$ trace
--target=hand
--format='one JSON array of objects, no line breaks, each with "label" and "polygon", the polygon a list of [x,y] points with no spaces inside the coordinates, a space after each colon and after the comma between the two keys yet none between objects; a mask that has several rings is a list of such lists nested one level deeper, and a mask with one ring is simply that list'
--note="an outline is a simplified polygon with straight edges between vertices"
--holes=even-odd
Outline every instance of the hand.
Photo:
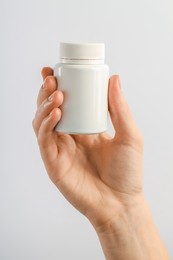
[{"label": "hand", "polygon": [[63,103],[63,93],[57,89],[57,81],[53,76],[53,72],[51,68],[44,68],[42,71],[44,82],[38,96],[37,104],[38,108],[33,122],[33,126],[38,139],[41,155],[49,176],[53,182],[71,204],[75,207],[87,217],[95,228],[101,244],[104,253],[107,260],[136,260],[149,259],[168,260],[169,256],[160,238],[143,195],[143,138],[133,119],[127,103],[121,91],[119,76],[112,76],[109,81],[109,110],[112,122],[116,132],[115,136],[112,138],[106,133],[91,135],[71,135],[54,132],[54,128],[61,119],[61,106]]},{"label": "hand", "polygon": [[143,138],[133,119],[128,105],[122,93],[120,86],[120,81],[118,76],[112,76],[109,81],[109,91],[108,100],[111,119],[116,132],[115,136],[112,138],[106,133],[91,135],[71,135],[54,132],[54,128],[61,118],[61,106],[63,103],[63,93],[58,90],[58,84],[51,68],[43,68],[42,73],[44,81],[39,93],[37,102],[38,108],[34,119],[33,120],[33,125],[38,141],[42,158],[49,176],[53,182],[69,202],[87,217],[96,229],[113,219],[124,209],[132,206],[143,199],[143,185],[142,181],[143,169]]}]

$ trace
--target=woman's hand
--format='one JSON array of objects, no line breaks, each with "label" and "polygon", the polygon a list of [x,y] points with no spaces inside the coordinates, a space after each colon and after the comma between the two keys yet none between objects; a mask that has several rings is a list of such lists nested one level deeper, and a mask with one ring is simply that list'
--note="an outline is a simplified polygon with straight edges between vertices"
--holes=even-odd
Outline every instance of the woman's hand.
[{"label": "woman's hand", "polygon": [[107,260],[153,260],[164,260],[169,259],[167,252],[161,240],[153,222],[149,209],[144,199],[143,192],[143,139],[139,130],[134,121],[127,103],[121,91],[119,77],[117,76],[112,76],[109,81],[109,110],[112,122],[116,132],[113,138],[106,134],[84,135],[71,135],[55,132],[54,128],[61,119],[61,106],[63,103],[64,97],[62,92],[58,90],[58,83],[53,75],[52,68],[44,68],[42,71],[44,82],[38,96],[37,104],[38,108],[33,122],[33,126],[37,137],[41,155],[49,176],[53,182],[71,204],[86,216],[90,221],[94,227],[100,240],[105,256]]},{"label": "woman's hand", "polygon": [[54,128],[61,118],[61,107],[64,97],[62,92],[58,90],[58,84],[51,68],[43,68],[42,73],[44,81],[39,93],[37,102],[38,108],[33,122],[33,126],[38,139],[41,155],[50,178],[70,203],[86,216],[95,227],[102,225],[113,218],[115,218],[124,207],[129,207],[136,203],[140,203],[140,201],[143,197],[143,186],[142,182],[143,168],[143,139],[132,117],[130,110],[121,90],[119,76],[111,76],[109,83],[109,110],[116,133],[112,139],[108,134],[82,135],[71,135],[54,132]]}]

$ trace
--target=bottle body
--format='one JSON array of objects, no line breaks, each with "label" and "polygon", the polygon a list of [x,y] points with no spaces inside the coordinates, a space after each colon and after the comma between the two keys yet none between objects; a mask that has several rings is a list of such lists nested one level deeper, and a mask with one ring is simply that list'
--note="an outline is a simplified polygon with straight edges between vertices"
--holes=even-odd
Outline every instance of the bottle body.
[{"label": "bottle body", "polygon": [[64,101],[61,107],[62,113],[61,119],[55,128],[56,131],[71,134],[92,134],[99,133],[103,132],[107,130],[108,102],[108,89],[109,71],[109,67],[105,64],[66,64],[60,63],[55,65],[54,71],[54,75],[57,79],[58,83],[58,89],[62,91],[64,95]]}]

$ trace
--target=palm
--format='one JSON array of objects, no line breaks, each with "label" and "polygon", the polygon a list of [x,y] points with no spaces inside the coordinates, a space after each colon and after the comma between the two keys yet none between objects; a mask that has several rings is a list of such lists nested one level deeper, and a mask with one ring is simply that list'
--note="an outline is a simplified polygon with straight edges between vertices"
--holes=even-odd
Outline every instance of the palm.
[{"label": "palm", "polygon": [[[141,190],[141,181],[140,177],[141,175],[139,171],[140,165],[136,164],[137,156],[140,157],[140,153],[138,151],[131,147],[118,142],[113,142],[111,138],[106,134],[88,135],[71,135],[54,133],[54,134],[50,149],[53,159],[51,164],[45,159],[45,165],[49,175],[52,180],[58,187],[64,195],[78,210],[87,215],[87,211],[94,215],[96,210],[98,215],[103,215],[101,212],[108,205],[112,204],[112,208],[117,209],[119,202],[118,198],[121,194],[129,195]],[[135,182],[131,181],[134,179],[131,175],[136,174],[140,178],[135,178]],[[109,211],[109,215],[115,213]]]}]

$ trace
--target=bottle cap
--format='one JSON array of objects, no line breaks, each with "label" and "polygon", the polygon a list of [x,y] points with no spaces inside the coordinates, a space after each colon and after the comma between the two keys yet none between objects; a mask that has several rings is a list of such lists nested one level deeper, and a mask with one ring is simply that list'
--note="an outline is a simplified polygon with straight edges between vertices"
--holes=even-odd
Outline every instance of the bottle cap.
[{"label": "bottle cap", "polygon": [[67,43],[61,42],[60,44],[59,53],[60,59],[65,62],[65,60],[71,61],[75,61],[75,59],[78,63],[81,60],[91,60],[95,61],[97,60],[101,62],[104,61],[105,53],[105,44],[103,43]]}]

